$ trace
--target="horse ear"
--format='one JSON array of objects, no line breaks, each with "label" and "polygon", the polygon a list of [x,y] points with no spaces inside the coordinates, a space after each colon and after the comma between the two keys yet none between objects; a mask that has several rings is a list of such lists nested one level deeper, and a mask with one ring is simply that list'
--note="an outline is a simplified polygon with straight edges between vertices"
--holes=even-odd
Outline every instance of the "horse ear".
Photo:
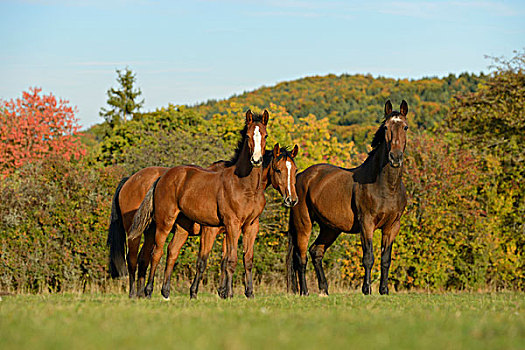
[{"label": "horse ear", "polygon": [[385,116],[390,115],[392,112],[392,105],[390,100],[387,100],[386,104],[385,105]]},{"label": "horse ear", "polygon": [[246,113],[246,124],[248,124],[252,123],[253,119],[253,115],[250,109],[248,109]]},{"label": "horse ear", "polygon": [[269,118],[269,114],[267,110],[264,110],[263,115],[263,119],[262,121],[264,125],[267,125]]},{"label": "horse ear", "polygon": [[280,148],[279,143],[276,143],[273,149],[273,154],[274,158],[277,158],[280,154]]},{"label": "horse ear", "polygon": [[298,149],[299,149],[298,145],[296,144],[293,149],[291,153],[293,159],[294,158],[295,158],[298,153]]},{"label": "horse ear", "polygon": [[408,105],[406,101],[404,100],[403,100],[400,106],[400,113],[404,116],[406,116],[408,112]]}]

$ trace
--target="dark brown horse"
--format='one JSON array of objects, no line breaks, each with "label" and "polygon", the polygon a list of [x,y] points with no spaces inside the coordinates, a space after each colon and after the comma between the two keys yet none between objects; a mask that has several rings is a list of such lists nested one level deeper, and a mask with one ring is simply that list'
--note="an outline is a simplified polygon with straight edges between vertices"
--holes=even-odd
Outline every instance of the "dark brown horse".
[{"label": "dark brown horse", "polygon": [[154,219],[156,228],[155,239],[148,282],[145,292],[148,297],[153,291],[154,275],[163,251],[165,241],[177,218],[181,213],[192,221],[204,226],[226,226],[226,256],[225,260],[226,290],[223,297],[233,297],[232,280],[237,261],[237,245],[241,232],[248,234],[255,229],[254,223],[264,208],[264,195],[260,190],[263,170],[262,165],[267,133],[266,128],[269,116],[267,110],[261,115],[253,115],[249,110],[246,114],[246,125],[242,132],[242,137],[232,165],[219,172],[214,172],[193,166],[179,166],[170,169],[153,185],[134,218],[129,239],[138,239]]},{"label": "dark brown horse", "polygon": [[[284,198],[284,205],[291,208],[297,201],[295,186],[296,167],[294,159],[298,152],[297,144],[291,152],[284,148],[280,148],[277,143],[272,151],[265,151],[263,165],[263,176],[261,184],[260,191],[264,191],[271,184]],[[224,232],[224,227],[218,227],[202,226],[201,231],[200,247],[196,267],[196,274],[190,290],[190,294],[191,298],[196,298],[198,291],[198,287],[204,271],[206,267],[208,257],[211,251],[215,240],[218,234]],[[248,232],[243,235],[243,261],[245,269],[245,276],[244,280],[245,288],[245,294],[248,298],[253,296],[253,280],[252,276],[253,256],[253,248],[255,240],[259,227],[259,220],[258,216],[253,225],[254,229]],[[169,297],[170,278],[176,260],[182,246],[186,241],[188,235],[193,233],[185,229],[177,229],[168,248],[168,258],[166,264],[162,293],[165,298]],[[219,290],[219,294],[224,296],[225,291],[224,278],[223,278]],[[223,262],[225,262],[225,252],[226,245],[223,243]],[[222,271],[223,277],[226,276],[225,271]],[[220,265],[224,268],[224,264]]]},{"label": "dark brown horse", "polygon": [[392,244],[400,229],[400,220],[406,204],[406,191],[401,179],[402,175],[403,154],[406,146],[406,134],[408,127],[406,117],[408,110],[408,104],[403,100],[400,106],[400,112],[392,111],[392,104],[387,100],[385,107],[385,119],[376,133],[372,142],[373,149],[363,164],[355,169],[347,169],[325,164],[311,166],[297,176],[296,186],[299,202],[291,211],[289,223],[288,288],[297,293],[297,276],[299,281],[301,295],[308,295],[306,280],[307,248],[313,224],[316,221],[321,229],[319,235],[309,250],[315,269],[321,294],[328,294],[328,286],[322,265],[323,256],[341,232],[360,233],[363,252],[363,263],[365,274],[362,289],[363,294],[371,294],[371,270],[374,261],[372,239],[374,230],[382,228],[380,294],[388,294],[388,273],[391,261]]}]

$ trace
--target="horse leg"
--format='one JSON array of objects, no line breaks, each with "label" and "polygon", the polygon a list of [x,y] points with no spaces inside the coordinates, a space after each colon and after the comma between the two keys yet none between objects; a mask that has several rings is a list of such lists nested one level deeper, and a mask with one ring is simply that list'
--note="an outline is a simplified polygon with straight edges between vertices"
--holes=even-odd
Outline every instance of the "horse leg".
[{"label": "horse leg", "polygon": [[201,232],[200,243],[200,247],[197,259],[196,268],[196,274],[193,282],[190,289],[190,298],[197,298],[198,288],[203,274],[206,268],[207,264],[207,260],[212,249],[215,240],[217,235],[221,229],[214,227],[202,227]]},{"label": "horse leg", "polygon": [[255,239],[259,230],[259,220],[257,219],[253,224],[245,228],[243,235],[243,249],[244,251],[243,260],[245,271],[245,296],[248,298],[253,298],[253,278],[252,273],[254,250],[254,245]]},{"label": "horse leg", "polygon": [[225,224],[226,230],[226,236],[227,250],[225,262],[225,271],[226,281],[225,286],[226,288],[224,292],[219,294],[221,298],[233,298],[233,276],[237,263],[237,251],[238,241],[240,237],[241,232],[240,223],[236,220],[232,220]]},{"label": "horse leg", "polygon": [[186,241],[189,235],[188,231],[181,226],[177,225],[175,232],[171,241],[168,247],[168,257],[166,261],[166,266],[164,274],[163,287],[162,285],[161,293],[166,300],[169,300],[170,288],[171,276],[177,259],[181,249],[183,245]]},{"label": "horse leg", "polygon": [[136,238],[138,239],[132,240],[128,239],[128,246],[127,261],[129,280],[129,298],[133,298],[137,296],[135,286],[135,276],[137,265],[137,260],[138,252],[140,241],[140,237]]},{"label": "horse leg", "polygon": [[225,231],[223,237],[222,250],[222,254],[220,268],[220,279],[218,291],[219,295],[227,293],[226,292],[226,283],[227,285],[226,271],[227,243],[226,234]]},{"label": "horse leg", "polygon": [[363,294],[367,295],[371,294],[371,270],[374,262],[373,247],[373,236],[374,226],[371,220],[366,220],[366,218],[361,226],[361,235],[360,235],[363,253],[363,257],[362,261],[365,271],[364,280],[363,284],[362,289]]},{"label": "horse leg", "polygon": [[147,271],[150,262],[155,239],[155,225],[153,222],[146,230],[144,235],[145,239],[142,247],[140,250],[138,261],[138,270],[137,291],[138,298],[145,297],[145,278]]},{"label": "horse leg", "polygon": [[176,210],[173,215],[169,218],[165,220],[156,220],[155,244],[153,250],[151,258],[151,265],[147,284],[145,289],[145,293],[146,297],[150,298],[153,290],[155,273],[158,265],[162,256],[163,252],[164,245],[170,231],[177,217],[179,210]]},{"label": "horse leg", "polygon": [[322,225],[320,229],[320,234],[312,245],[309,250],[317,277],[319,289],[320,296],[328,295],[328,284],[324,272],[323,268],[322,263],[323,258],[326,251],[333,243],[339,235],[340,231],[335,230],[323,225]]},{"label": "horse leg", "polygon": [[294,247],[293,261],[294,269],[297,273],[299,281],[300,295],[306,296],[309,294],[306,279],[306,270],[308,258],[307,257],[308,245],[311,234],[312,227],[312,223],[308,209],[305,202],[301,200],[292,210],[290,221],[290,230],[292,234],[292,243]]},{"label": "horse leg", "polygon": [[389,294],[388,283],[388,275],[391,262],[392,245],[395,238],[399,232],[400,228],[400,221],[398,220],[391,225],[382,229],[381,257],[381,271],[380,286],[379,291],[381,295]]}]

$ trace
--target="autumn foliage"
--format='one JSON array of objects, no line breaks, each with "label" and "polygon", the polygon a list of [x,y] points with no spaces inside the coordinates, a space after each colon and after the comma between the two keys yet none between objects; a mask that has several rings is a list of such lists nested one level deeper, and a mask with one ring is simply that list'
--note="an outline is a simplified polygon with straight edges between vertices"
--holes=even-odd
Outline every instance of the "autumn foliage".
[{"label": "autumn foliage", "polygon": [[41,94],[41,88],[30,88],[28,92],[23,92],[22,98],[6,101],[0,100],[0,173],[5,175],[31,161],[53,155],[59,155],[67,159],[78,158],[86,153],[76,135],[79,127],[75,115],[74,109],[68,105],[68,101],[62,100],[57,101],[56,97],[51,94],[47,95]]}]

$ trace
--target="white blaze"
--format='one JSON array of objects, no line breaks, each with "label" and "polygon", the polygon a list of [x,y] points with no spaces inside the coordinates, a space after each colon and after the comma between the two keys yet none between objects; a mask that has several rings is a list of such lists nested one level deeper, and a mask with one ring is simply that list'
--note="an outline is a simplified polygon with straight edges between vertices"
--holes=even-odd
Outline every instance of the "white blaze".
[{"label": "white blaze", "polygon": [[393,122],[401,122],[402,120],[400,117],[396,116],[391,119]]},{"label": "white blaze", "polygon": [[262,149],[261,145],[262,137],[258,126],[256,126],[254,132],[254,145],[253,159],[256,161],[260,160],[262,156]]},{"label": "white blaze", "polygon": [[290,161],[286,161],[286,163],[285,163],[288,170],[287,182],[288,192],[290,197],[292,196],[291,191],[291,167],[292,165]]}]

